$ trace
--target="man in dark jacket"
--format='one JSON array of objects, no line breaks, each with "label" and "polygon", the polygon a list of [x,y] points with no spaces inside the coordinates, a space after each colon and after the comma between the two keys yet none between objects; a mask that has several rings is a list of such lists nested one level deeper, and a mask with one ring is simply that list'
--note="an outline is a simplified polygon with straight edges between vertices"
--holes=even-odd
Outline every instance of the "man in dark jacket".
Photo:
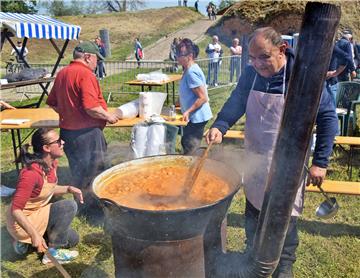
[{"label": "man in dark jacket", "polygon": [[[245,148],[246,162],[249,166],[244,175],[244,183],[246,199],[245,218],[245,228],[248,249],[252,247],[258,219],[264,196],[266,181],[268,175],[285,102],[286,91],[294,61],[294,53],[292,49],[287,48],[280,35],[272,27],[264,27],[256,30],[249,39],[249,55],[252,65],[248,66],[240,78],[237,86],[219,113],[206,138],[208,143],[212,141],[220,143],[227,130],[246,113],[245,134]],[[316,121],[317,127],[317,139],[309,174],[308,181],[316,185],[321,185],[325,177],[330,155],[332,151],[333,140],[337,130],[337,119],[334,104],[328,92],[324,86]],[[293,207],[292,215],[289,225],[279,264],[272,277],[281,278],[293,277],[292,266],[296,259],[295,252],[298,245],[297,220],[303,209],[305,179],[298,191]]]},{"label": "man in dark jacket", "polygon": [[352,48],[350,40],[353,36],[349,33],[345,32],[342,36],[342,37],[336,44],[341,50],[347,53],[347,55],[351,57],[351,61],[348,62],[346,67],[344,71],[338,75],[338,81],[348,81],[350,80],[349,75],[349,73],[353,79],[356,76],[355,67],[353,59]]}]

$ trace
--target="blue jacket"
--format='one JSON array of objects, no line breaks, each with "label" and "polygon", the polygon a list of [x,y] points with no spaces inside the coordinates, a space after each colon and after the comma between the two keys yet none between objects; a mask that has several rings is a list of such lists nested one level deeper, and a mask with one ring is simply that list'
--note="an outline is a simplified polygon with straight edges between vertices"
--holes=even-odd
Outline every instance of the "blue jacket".
[{"label": "blue jacket", "polygon": [[350,60],[349,58],[347,59],[348,61],[346,69],[344,70],[342,74],[345,74],[354,71],[355,69],[354,63],[352,57],[352,51],[351,44],[347,39],[343,38],[341,38],[337,43],[336,41],[336,46],[346,53],[347,53],[347,57],[350,57]]},{"label": "blue jacket", "polygon": [[[328,160],[331,153],[334,140],[338,126],[338,121],[333,101],[325,86],[321,97],[319,109],[316,120],[317,130],[317,139],[312,163],[320,167],[327,167],[329,160]],[[247,101],[256,72],[252,65],[248,65],[245,69],[244,73],[240,77],[237,87],[234,89],[229,98],[225,103],[212,126],[219,129],[223,134],[245,114]],[[258,75],[253,89],[275,94],[282,94],[282,89],[284,68],[270,78],[266,78]],[[286,53],[287,57],[286,88],[287,88],[290,75],[294,62],[294,53],[292,49],[287,49]]]},{"label": "blue jacket", "polygon": [[[337,42],[334,46],[331,58],[329,67],[329,71],[331,71],[335,70],[340,66],[347,66],[348,64],[348,68],[351,72],[355,70],[351,53],[348,53],[338,46]],[[327,80],[328,85],[333,85],[337,83],[338,81],[337,77],[332,77]],[[346,69],[343,70],[346,71]]]}]

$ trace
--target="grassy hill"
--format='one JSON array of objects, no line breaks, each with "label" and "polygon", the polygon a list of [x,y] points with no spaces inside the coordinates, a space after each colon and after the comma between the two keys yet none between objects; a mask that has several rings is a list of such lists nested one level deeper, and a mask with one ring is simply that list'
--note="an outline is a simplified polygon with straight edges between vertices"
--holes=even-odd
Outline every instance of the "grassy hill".
[{"label": "grassy hill", "polygon": [[[199,13],[196,13],[191,9],[180,7],[174,7],[170,8],[153,9],[135,12],[125,12],[105,14],[57,17],[64,22],[81,26],[80,40],[93,40],[99,33],[99,29],[108,29],[110,34],[110,40],[112,55],[111,59],[123,59],[131,53],[133,48],[133,42],[136,37],[139,37],[142,44],[146,46],[154,42],[160,38],[181,28],[192,23],[203,16]],[[32,39],[28,41],[27,47],[29,51],[29,59],[30,63],[51,63],[55,62],[57,56],[55,51],[49,41]],[[79,41],[70,41],[63,61],[67,62],[71,60],[72,50]],[[3,48],[1,61],[4,63],[10,56],[10,44],[6,43]],[[59,40],[55,42],[62,47],[63,41]]]},{"label": "grassy hill", "polygon": [[[250,0],[243,0],[234,4],[225,14],[223,21],[226,17],[237,16],[245,20],[255,26],[262,26],[267,25],[281,14],[291,14],[290,18],[286,21],[282,18],[281,25],[292,25],[291,20],[294,15],[303,15],[305,8],[307,2],[312,2],[312,0],[286,0],[278,1],[260,0],[256,1]],[[355,39],[360,40],[360,23],[359,19],[360,15],[360,0],[354,0],[345,1],[337,0],[317,0],[317,2],[323,2],[335,4],[341,7],[341,18],[339,27],[339,31],[348,30],[352,30]],[[218,24],[222,24],[221,20]]]}]

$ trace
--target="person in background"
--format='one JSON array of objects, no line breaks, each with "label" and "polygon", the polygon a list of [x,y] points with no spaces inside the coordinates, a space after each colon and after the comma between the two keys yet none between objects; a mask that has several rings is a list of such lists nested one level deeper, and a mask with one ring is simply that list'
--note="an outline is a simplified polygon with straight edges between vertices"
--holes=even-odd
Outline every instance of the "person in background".
[{"label": "person in background", "polygon": [[46,103],[58,113],[60,118],[60,138],[66,142],[64,150],[68,160],[73,179],[72,184],[81,189],[84,195],[85,205],[80,205],[79,209],[79,213],[87,218],[91,224],[102,224],[103,218],[103,212],[101,207],[97,200],[93,195],[90,186],[92,179],[106,168],[106,156],[107,144],[103,133],[103,129],[107,123],[117,123],[118,117],[116,114],[108,112],[106,102],[103,97],[98,81],[93,73],[97,65],[97,59],[104,59],[95,43],[88,41],[84,41],[75,47],[73,54],[74,60],[57,74],[53,86]]},{"label": "person in background", "polygon": [[212,5],[212,20],[216,20],[217,19],[216,16],[217,10],[215,5],[213,3]]},{"label": "person in background", "polygon": [[336,44],[342,51],[346,52],[349,57],[351,57],[351,61],[349,61],[346,67],[337,77],[339,82],[344,81],[349,81],[351,77],[352,78],[356,77],[355,67],[353,59],[353,53],[351,44],[350,39],[351,41],[352,36],[349,32],[344,32],[341,38]]},{"label": "person in background", "polygon": [[234,38],[232,44],[232,45],[230,48],[231,57],[230,62],[230,83],[232,83],[234,74],[236,70],[236,72],[235,79],[238,80],[240,73],[241,60],[242,48],[239,44],[239,40],[238,38]]},{"label": "person in background", "polygon": [[356,69],[360,69],[360,44],[355,41],[353,41],[354,47],[354,55],[355,65]]},{"label": "person in background", "polygon": [[[17,64],[18,63],[24,63],[24,61],[28,62],[27,60],[27,56],[29,52],[27,48],[28,47],[25,47],[23,53],[22,58],[15,50],[15,49],[12,49],[11,54],[12,55],[16,55]],[[16,50],[17,49],[20,54],[23,47],[22,42],[23,41],[17,41]]]},{"label": "person in background", "polygon": [[209,20],[212,20],[212,5],[209,3],[207,7],[207,12]]},{"label": "person in background", "polygon": [[187,0],[183,0],[183,6],[186,7],[187,7]]},{"label": "person in background", "polygon": [[[214,35],[212,38],[212,42],[208,44],[206,49],[205,51],[208,55],[209,61],[208,65],[207,84],[210,85],[214,86],[218,86],[218,81],[219,65],[220,59],[221,57],[223,52],[221,46],[219,42],[218,36]],[[213,71],[213,80],[211,83],[211,75]]]},{"label": "person in background", "polygon": [[198,8],[198,6],[199,0],[196,0],[194,6],[197,12],[199,11]]},{"label": "person in background", "polygon": [[143,51],[142,46],[139,40],[139,38],[136,38],[135,40],[134,49],[135,57],[137,61],[138,67],[139,69],[140,65],[140,60],[143,59]]},{"label": "person in background", "polygon": [[1,110],[8,109],[17,109],[8,103],[4,101],[0,101],[0,106]]},{"label": "person in background", "polygon": [[176,56],[176,47],[178,44],[179,43],[179,39],[175,37],[170,47],[170,49],[169,56],[170,60],[174,62],[173,66],[171,70],[173,71],[171,72],[178,72],[178,66]]},{"label": "person in background", "polygon": [[[103,59],[98,59],[97,64],[96,73],[100,81],[101,80],[106,76],[104,61]],[[95,39],[95,43],[98,47],[99,48],[99,52],[104,58],[106,55],[105,47],[100,37],[96,37]]]},{"label": "person in background", "polygon": [[344,51],[335,43],[334,46],[331,58],[330,60],[329,69],[326,76],[326,83],[329,89],[329,93],[330,93],[334,102],[335,107],[336,107],[336,103],[338,86],[338,76],[345,70],[347,65],[352,65],[352,58],[349,53]]},{"label": "person in background", "polygon": [[[9,232],[14,239],[13,246],[16,253],[23,255],[29,251],[30,244],[37,249],[38,253],[43,253],[48,248],[52,255],[61,263],[65,263],[74,259],[78,255],[78,251],[71,251],[66,249],[76,246],[79,241],[79,236],[77,232],[70,227],[77,211],[77,204],[74,200],[68,199],[64,199],[51,203],[50,201],[53,196],[62,195],[70,193],[81,203],[83,202],[82,191],[73,186],[61,186],[57,184],[58,180],[57,175],[58,160],[64,153],[63,149],[64,143],[54,129],[45,128],[41,128],[36,130],[32,136],[31,143],[33,149],[33,153],[28,153],[29,143],[23,146],[20,153],[20,158],[25,167],[21,170],[14,195],[7,214],[7,228]],[[50,259],[45,254],[41,260],[44,264],[51,263]]]},{"label": "person in background", "polygon": [[199,52],[199,48],[190,39],[186,38],[180,41],[176,48],[176,56],[179,63],[183,68],[183,74],[179,88],[179,96],[182,114],[183,114],[183,120],[187,122],[187,124],[184,128],[181,142],[183,149],[183,153],[187,155],[192,155],[200,145],[203,135],[206,123],[212,118],[212,114],[209,103],[205,77],[200,67],[194,62]]},{"label": "person in background", "polygon": [[[246,200],[245,215],[245,226],[247,250],[251,250],[261,207],[263,202],[266,182],[269,172],[274,149],[285,103],[286,91],[295,59],[293,49],[287,48],[282,39],[280,34],[270,27],[256,29],[249,39],[249,56],[252,64],[246,67],[239,80],[237,86],[218,114],[206,137],[207,142],[221,143],[223,137],[229,128],[235,124],[246,113],[245,132],[245,156],[248,161],[257,162],[252,166],[257,171],[245,170],[244,183]],[[333,102],[325,86],[324,87],[316,120],[317,128],[317,138],[307,182],[320,186],[324,180],[338,124],[338,120]],[[299,242],[297,228],[297,220],[303,209],[305,178],[295,199],[292,213],[279,263],[272,277],[277,278],[288,278],[293,277],[293,264],[296,259],[295,253]]]}]

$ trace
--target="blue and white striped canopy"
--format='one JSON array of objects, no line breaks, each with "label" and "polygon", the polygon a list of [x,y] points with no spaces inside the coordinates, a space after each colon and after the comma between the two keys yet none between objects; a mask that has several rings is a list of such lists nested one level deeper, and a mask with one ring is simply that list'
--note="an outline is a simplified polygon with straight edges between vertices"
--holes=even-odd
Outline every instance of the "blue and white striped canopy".
[{"label": "blue and white striped canopy", "polygon": [[77,40],[80,34],[81,28],[80,26],[73,25],[62,22],[51,18],[47,16],[39,15],[26,14],[16,13],[10,13],[0,12],[0,22],[1,30],[6,28],[20,39],[25,37],[29,38],[46,39],[62,39]]}]

